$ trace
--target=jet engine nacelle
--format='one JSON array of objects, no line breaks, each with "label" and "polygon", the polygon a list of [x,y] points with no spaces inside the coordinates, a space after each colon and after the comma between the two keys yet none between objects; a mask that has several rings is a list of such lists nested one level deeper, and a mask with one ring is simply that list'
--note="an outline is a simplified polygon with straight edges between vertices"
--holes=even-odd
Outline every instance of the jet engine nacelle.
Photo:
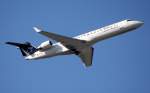
[{"label": "jet engine nacelle", "polygon": [[50,41],[46,41],[42,43],[41,43],[39,47],[38,45],[38,49],[43,51],[52,47],[52,42]]}]

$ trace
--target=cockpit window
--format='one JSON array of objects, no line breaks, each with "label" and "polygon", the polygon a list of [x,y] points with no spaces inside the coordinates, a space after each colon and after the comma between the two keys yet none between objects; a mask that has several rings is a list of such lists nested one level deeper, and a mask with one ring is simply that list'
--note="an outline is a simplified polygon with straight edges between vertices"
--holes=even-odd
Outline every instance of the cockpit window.
[{"label": "cockpit window", "polygon": [[133,21],[129,19],[128,19],[127,21]]}]

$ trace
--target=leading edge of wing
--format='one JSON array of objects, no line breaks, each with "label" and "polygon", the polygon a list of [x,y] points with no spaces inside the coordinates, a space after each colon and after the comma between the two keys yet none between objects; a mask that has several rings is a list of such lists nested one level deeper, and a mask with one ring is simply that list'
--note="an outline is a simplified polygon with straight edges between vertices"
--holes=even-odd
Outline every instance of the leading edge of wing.
[{"label": "leading edge of wing", "polygon": [[43,35],[58,42],[60,42],[65,46],[68,48],[70,48],[68,46],[72,47],[77,48],[85,46],[85,41],[76,39],[74,38],[69,37],[57,34],[51,32],[43,31],[43,30],[36,27],[33,27],[34,30],[42,35]]}]

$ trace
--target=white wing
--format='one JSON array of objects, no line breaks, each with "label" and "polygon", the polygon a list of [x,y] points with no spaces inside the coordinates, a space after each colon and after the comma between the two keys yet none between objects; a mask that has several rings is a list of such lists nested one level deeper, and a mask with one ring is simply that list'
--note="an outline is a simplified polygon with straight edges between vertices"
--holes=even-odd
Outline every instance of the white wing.
[{"label": "white wing", "polygon": [[56,34],[54,33],[43,31],[40,29],[36,27],[32,28],[37,32],[45,36],[54,40],[58,42],[60,42],[65,46],[70,49],[71,48],[75,49],[74,48],[80,49],[84,47],[85,45],[85,41],[76,39],[74,38],[69,37],[61,35]]},{"label": "white wing", "polygon": [[34,30],[39,33],[58,42],[60,42],[66,47],[69,49],[75,51],[73,50],[78,51],[77,55],[80,57],[85,65],[86,66],[91,66],[92,64],[93,53],[93,49],[94,48],[90,47],[87,46],[85,41],[76,39],[74,38],[64,36],[49,32],[43,31],[41,29],[34,27]]}]

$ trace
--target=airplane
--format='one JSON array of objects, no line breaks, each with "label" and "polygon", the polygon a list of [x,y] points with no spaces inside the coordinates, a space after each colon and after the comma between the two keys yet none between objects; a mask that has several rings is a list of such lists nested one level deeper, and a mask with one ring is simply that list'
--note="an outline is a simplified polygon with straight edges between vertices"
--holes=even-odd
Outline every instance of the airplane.
[{"label": "airplane", "polygon": [[[82,61],[84,65],[84,66],[89,67],[92,65],[92,61],[93,57],[94,49],[92,46],[96,43],[103,40],[128,32],[136,29],[137,28],[138,28],[144,24],[144,22],[135,20],[133,20],[127,19],[122,21],[103,27],[96,30],[91,31],[87,33],[79,35],[74,37],[70,37],[57,34],[56,33],[48,32],[36,27],[33,27],[34,30],[38,33],[49,38],[49,40],[44,42],[40,44],[37,48],[33,46],[28,42],[24,43],[8,42],[5,43],[11,45],[15,46],[20,49],[20,50],[22,54],[25,58],[26,60],[39,59],[51,57],[61,55],[65,55],[74,54],[78,56]],[[51,39],[55,41],[57,42],[53,44],[51,40]]]}]

